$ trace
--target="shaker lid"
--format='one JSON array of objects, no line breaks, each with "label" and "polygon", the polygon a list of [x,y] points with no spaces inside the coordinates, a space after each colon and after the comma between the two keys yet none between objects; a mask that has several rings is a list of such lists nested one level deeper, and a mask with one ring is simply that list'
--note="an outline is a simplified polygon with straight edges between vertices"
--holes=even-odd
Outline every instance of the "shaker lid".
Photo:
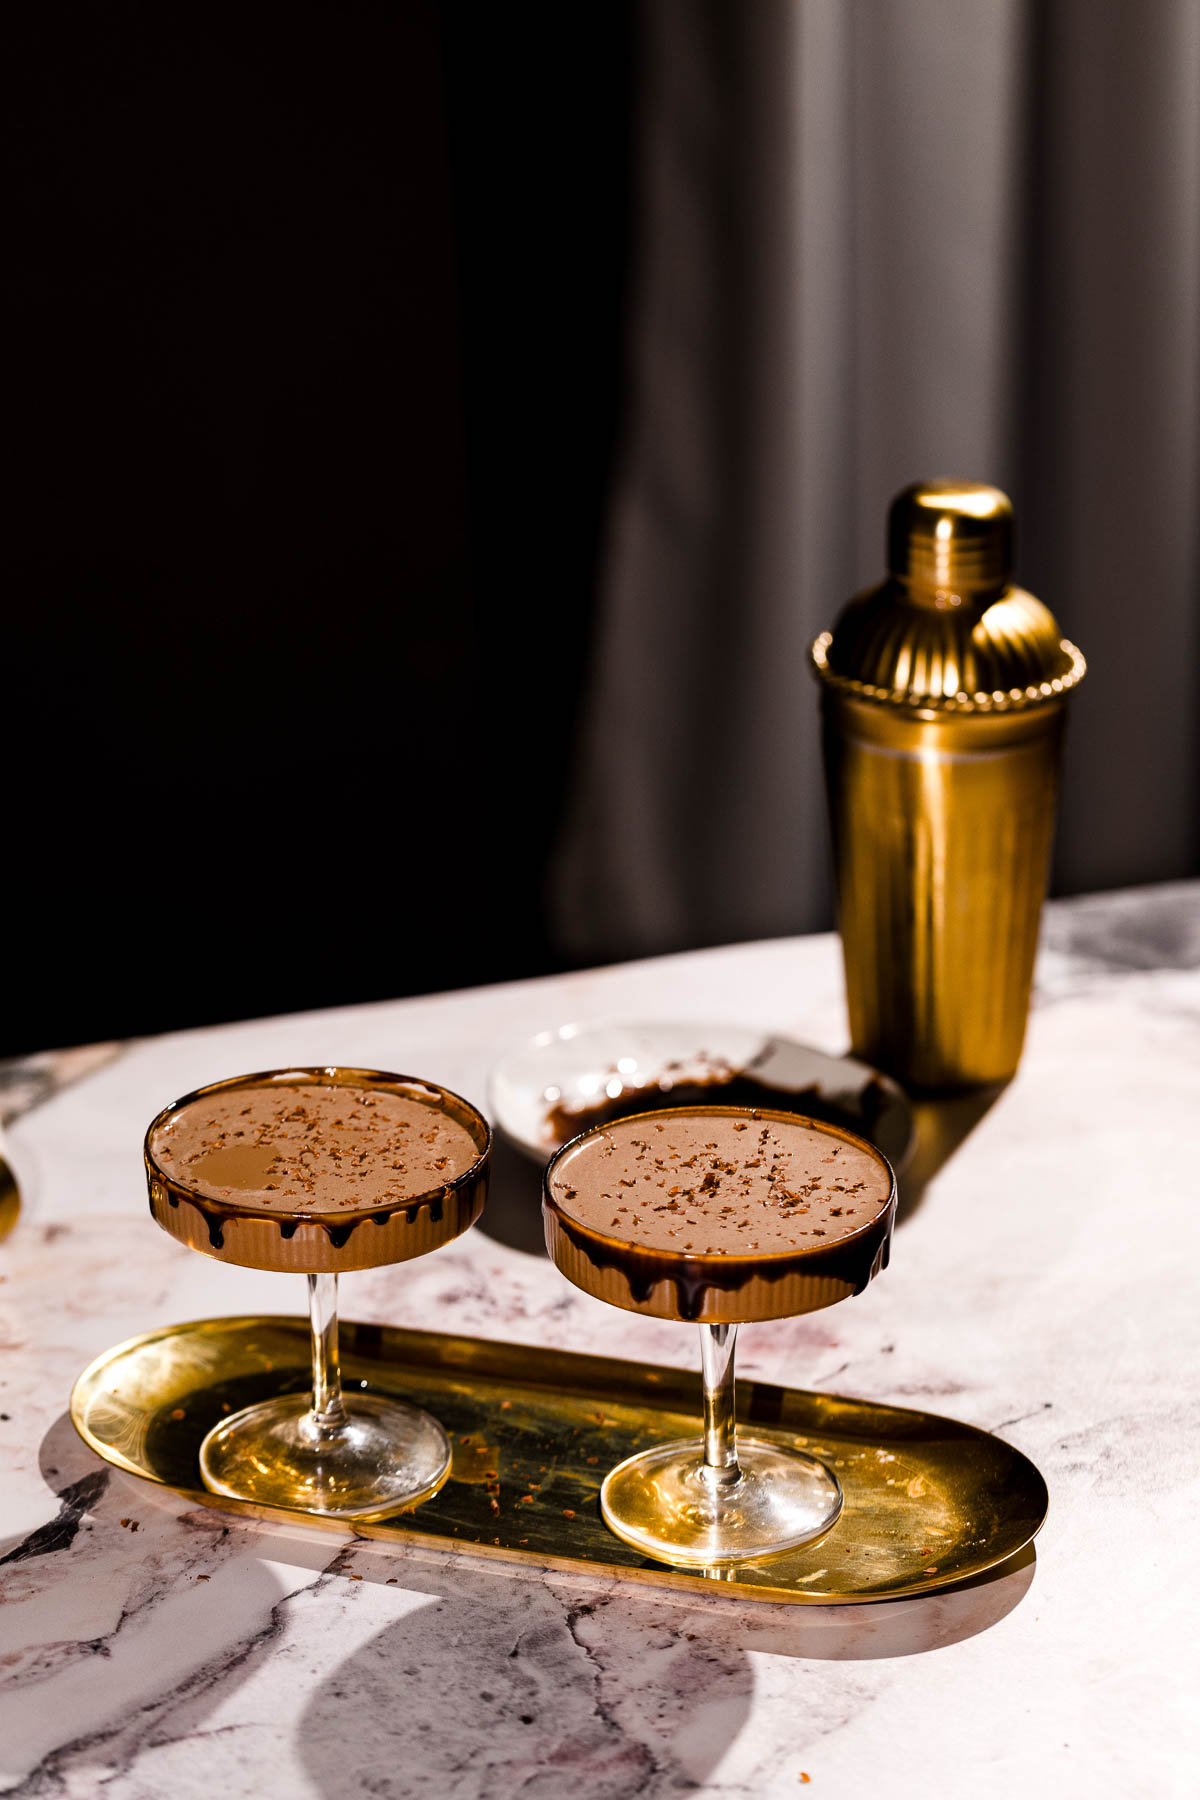
[{"label": "shaker lid", "polygon": [[924,710],[962,712],[1015,710],[1051,702],[1080,682],[1087,666],[1077,648],[1062,637],[1051,611],[1032,595],[1011,585],[1014,527],[1012,505],[1000,489],[984,484],[938,478],[913,484],[894,499],[888,521],[888,580],[850,603],[831,632],[821,633],[811,649],[816,672],[825,684],[869,700]]}]

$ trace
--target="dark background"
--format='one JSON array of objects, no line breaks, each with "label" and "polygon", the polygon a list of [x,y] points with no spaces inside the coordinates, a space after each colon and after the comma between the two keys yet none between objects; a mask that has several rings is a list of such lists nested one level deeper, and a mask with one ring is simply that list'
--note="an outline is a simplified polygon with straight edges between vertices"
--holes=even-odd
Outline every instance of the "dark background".
[{"label": "dark background", "polygon": [[412,4],[227,9],[135,4],[28,9],[6,26],[8,443],[4,534],[8,885],[16,906],[0,1053],[519,976],[556,966],[544,903],[545,865],[561,809],[594,599],[599,534],[616,430],[628,243],[632,29],[628,4],[516,9]]}]

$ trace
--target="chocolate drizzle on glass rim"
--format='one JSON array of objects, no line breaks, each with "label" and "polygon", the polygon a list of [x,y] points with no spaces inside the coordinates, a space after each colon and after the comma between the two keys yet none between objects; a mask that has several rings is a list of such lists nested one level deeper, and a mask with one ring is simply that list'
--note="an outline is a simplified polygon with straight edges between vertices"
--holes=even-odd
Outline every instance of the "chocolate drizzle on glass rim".
[{"label": "chocolate drizzle on glass rim", "polygon": [[889,1265],[892,1215],[865,1228],[856,1238],[830,1248],[765,1259],[754,1257],[708,1257],[689,1253],[641,1252],[634,1261],[626,1254],[628,1246],[583,1233],[573,1222],[559,1216],[556,1227],[597,1270],[617,1269],[626,1279],[631,1299],[638,1310],[645,1308],[660,1283],[669,1283],[675,1290],[674,1311],[665,1315],[691,1324],[724,1309],[717,1300],[743,1293],[753,1280],[773,1285],[799,1277],[830,1282],[844,1289],[823,1304],[862,1293],[872,1278]]}]

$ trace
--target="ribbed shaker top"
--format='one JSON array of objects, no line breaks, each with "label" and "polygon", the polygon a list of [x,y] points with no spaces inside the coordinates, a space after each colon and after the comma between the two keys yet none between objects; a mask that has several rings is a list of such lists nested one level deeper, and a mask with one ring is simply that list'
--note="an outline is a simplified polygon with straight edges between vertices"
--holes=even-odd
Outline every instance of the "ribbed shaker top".
[{"label": "ribbed shaker top", "polygon": [[888,580],[849,603],[832,632],[821,633],[811,649],[816,672],[824,684],[872,701],[915,709],[962,712],[1011,710],[1053,702],[1078,683],[1087,668],[1081,653],[1062,636],[1051,611],[1031,594],[1011,584],[1014,543],[1014,514],[1007,496],[991,485],[939,478],[910,485],[894,499],[888,516]]}]

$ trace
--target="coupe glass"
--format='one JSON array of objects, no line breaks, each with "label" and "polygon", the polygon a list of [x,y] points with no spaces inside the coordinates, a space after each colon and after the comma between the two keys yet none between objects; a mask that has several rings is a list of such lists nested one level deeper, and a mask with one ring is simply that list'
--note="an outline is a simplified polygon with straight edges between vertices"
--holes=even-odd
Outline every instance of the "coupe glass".
[{"label": "coupe glass", "polygon": [[[820,1537],[835,1524],[843,1504],[837,1477],[819,1459],[793,1446],[738,1434],[735,1417],[734,1348],[739,1322],[786,1317],[828,1306],[862,1290],[887,1259],[895,1208],[895,1181],[887,1159],[865,1140],[835,1126],[784,1113],[725,1107],[667,1109],[589,1131],[565,1146],[547,1166],[543,1206],[548,1250],[561,1272],[578,1287],[611,1304],[645,1314],[700,1324],[704,1432],[699,1437],[658,1444],[626,1459],[607,1475],[601,1489],[602,1517],[617,1536],[654,1560],[711,1570],[784,1554]],[[603,1160],[636,1131],[690,1132],[688,1148],[711,1129],[728,1132],[730,1121],[735,1132],[766,1126],[801,1130],[853,1148],[862,1169],[869,1158],[872,1197],[840,1211],[813,1237],[806,1207],[795,1244],[783,1250],[720,1254],[623,1238],[579,1204],[577,1193],[611,1179],[614,1205],[632,1184],[601,1172]]]},{"label": "coupe glass", "polygon": [[[491,1131],[475,1107],[443,1087],[414,1078],[358,1068],[328,1067],[269,1071],[208,1085],[173,1103],[155,1118],[146,1134],[145,1155],[151,1214],[162,1227],[189,1247],[229,1263],[306,1274],[311,1326],[312,1394],[281,1395],[234,1413],[209,1432],[200,1449],[201,1476],[212,1491],[232,1498],[348,1519],[378,1517],[414,1505],[438,1490],[450,1470],[451,1446],[442,1425],[420,1409],[385,1395],[342,1391],[338,1352],[337,1274],[407,1260],[453,1240],[480,1216],[486,1193]],[[357,1207],[346,1195],[347,1180],[370,1179],[370,1140],[355,1137],[338,1118],[337,1154],[356,1171],[347,1177],[313,1174],[305,1207],[253,1204],[249,1190],[240,1194],[235,1179],[217,1193],[171,1151],[193,1121],[251,1100],[251,1090],[264,1090],[270,1106],[286,1102],[292,1089],[300,1091],[298,1106],[335,1104],[340,1112],[375,1104],[363,1096],[392,1096],[406,1107],[413,1131],[426,1138],[425,1163],[446,1139],[445,1180],[424,1180],[384,1174],[394,1193]],[[295,1158],[319,1158],[304,1146],[302,1124]]]}]

